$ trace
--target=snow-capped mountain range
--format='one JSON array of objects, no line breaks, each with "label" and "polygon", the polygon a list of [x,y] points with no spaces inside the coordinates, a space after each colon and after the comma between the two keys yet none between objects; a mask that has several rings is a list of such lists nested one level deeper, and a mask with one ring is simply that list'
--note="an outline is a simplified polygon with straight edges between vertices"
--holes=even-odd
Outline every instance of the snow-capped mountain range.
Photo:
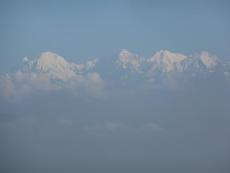
[{"label": "snow-capped mountain range", "polygon": [[220,59],[216,56],[204,51],[199,54],[192,55],[188,56],[183,54],[178,53],[174,53],[167,50],[161,50],[157,52],[152,56],[148,58],[144,58],[140,56],[125,49],[122,49],[116,61],[116,65],[122,70],[125,81],[129,79],[133,81],[144,81],[154,86],[161,86],[180,85],[183,83],[197,82],[202,80],[214,78],[220,78],[229,83],[229,74],[230,69],[229,62],[224,61]]},{"label": "snow-capped mountain range", "polygon": [[[70,62],[58,54],[50,52],[42,52],[38,58],[32,60],[26,57],[23,60],[22,67],[14,73],[1,75],[0,81],[1,93],[7,96],[11,96],[19,92],[22,95],[30,93],[35,90],[51,90],[70,89],[76,91],[88,91],[97,93],[103,89],[108,82],[114,81],[118,83],[122,81],[123,82],[129,83],[130,79],[134,79],[140,83],[151,83],[151,85],[163,85],[168,84],[167,81],[173,80],[175,82],[182,80],[188,81],[192,78],[198,78],[201,76],[212,76],[217,73],[221,74],[228,82],[230,77],[230,62],[223,62],[218,58],[207,52],[202,52],[199,54],[191,56],[187,56],[179,53],[174,53],[167,50],[161,50],[157,52],[149,58],[145,58],[129,51],[123,48],[114,62],[113,58],[109,59],[111,70],[115,74],[111,76],[106,76],[107,72],[106,70],[100,70],[100,68],[108,65],[103,61],[106,59],[96,59],[90,60],[83,64],[78,64]],[[112,77],[116,75],[116,79]]]},{"label": "snow-capped mountain range", "polygon": [[201,71],[213,72],[220,63],[219,59],[215,56],[211,55],[207,52],[205,52],[205,51],[198,55],[191,56],[187,56],[179,53],[174,53],[167,50],[161,50],[157,52],[151,57],[146,59],[142,57],[132,53],[125,49],[120,52],[117,63],[121,68],[140,73],[146,71],[166,73],[179,72],[192,72],[190,73]]},{"label": "snow-capped mountain range", "polygon": [[100,75],[94,69],[97,63],[97,59],[90,60],[83,64],[78,64],[69,62],[61,56],[51,52],[42,52],[39,57],[33,60],[26,57],[23,60],[21,68],[14,73],[2,75],[0,77],[0,90],[1,94],[5,97],[23,96],[33,93],[35,91],[52,91],[67,90],[78,94],[81,92],[95,93],[98,94],[104,86],[104,82]]}]

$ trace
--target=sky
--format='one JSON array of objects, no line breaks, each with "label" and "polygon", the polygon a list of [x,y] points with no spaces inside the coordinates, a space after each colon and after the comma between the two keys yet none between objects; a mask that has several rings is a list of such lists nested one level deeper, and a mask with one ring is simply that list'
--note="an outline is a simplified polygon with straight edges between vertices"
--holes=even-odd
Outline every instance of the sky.
[{"label": "sky", "polygon": [[156,51],[163,49],[189,54],[196,53],[205,50],[209,51],[225,59],[229,59],[230,51],[228,47],[230,44],[230,24],[229,20],[230,14],[229,10],[230,4],[227,0],[211,1],[204,0],[186,1],[125,1],[80,1],[32,1],[22,0],[18,1],[11,0],[7,1],[1,1],[0,12],[1,25],[0,32],[0,52],[1,59],[0,72],[6,72],[9,68],[13,68],[20,62],[23,57],[27,56],[35,58],[42,52],[47,51],[52,51],[60,54],[75,62],[84,59],[116,56],[121,49],[126,48],[136,52],[145,56],[150,56]]},{"label": "sky", "polygon": [[154,172],[167,173],[230,173],[230,152],[230,48],[230,2],[226,0],[199,0],[183,1],[149,0],[99,1],[79,0],[74,1],[50,0],[1,0],[0,6],[0,173],[64,173],[98,173],[150,173]]}]

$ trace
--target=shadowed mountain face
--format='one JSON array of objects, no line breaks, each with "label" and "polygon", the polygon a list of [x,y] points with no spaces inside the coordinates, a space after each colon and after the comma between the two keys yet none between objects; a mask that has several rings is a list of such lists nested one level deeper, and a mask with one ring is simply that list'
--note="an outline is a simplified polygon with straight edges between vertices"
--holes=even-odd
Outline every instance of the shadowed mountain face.
[{"label": "shadowed mountain face", "polygon": [[0,172],[33,172],[37,173],[64,172],[98,172],[102,173],[111,172],[140,172],[147,173],[158,172],[167,173],[171,172],[224,173],[229,172],[230,152],[230,109],[229,105],[230,101],[229,63],[206,52],[196,55],[189,56],[164,50],[159,51],[149,58],[143,57],[124,49],[116,57],[108,59],[94,59],[83,63],[71,62],[59,55],[49,52],[42,53],[37,59],[24,58],[21,68],[12,73],[2,74],[0,81],[1,96],[0,103],[0,135],[1,139],[0,146]]}]

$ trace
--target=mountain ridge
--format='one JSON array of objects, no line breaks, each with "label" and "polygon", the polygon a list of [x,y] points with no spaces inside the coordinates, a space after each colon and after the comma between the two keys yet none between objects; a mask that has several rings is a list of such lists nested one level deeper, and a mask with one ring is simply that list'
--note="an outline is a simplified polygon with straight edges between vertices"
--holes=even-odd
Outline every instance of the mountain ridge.
[{"label": "mountain ridge", "polygon": [[104,86],[111,87],[121,87],[128,86],[135,87],[145,85],[152,87],[167,87],[182,86],[186,83],[199,82],[206,79],[217,78],[223,79],[225,82],[230,83],[230,62],[223,61],[215,56],[207,52],[201,52],[200,54],[189,56],[178,53],[171,52],[167,50],[160,50],[154,54],[149,58],[145,58],[135,53],[131,52],[123,48],[116,58],[106,59],[93,59],[81,64],[74,63],[55,53],[51,52],[44,52],[34,59],[30,59],[26,57],[22,59],[23,65],[16,72],[3,75],[0,76],[0,89],[2,93],[10,96],[18,92],[24,94],[30,93],[35,90],[61,90],[66,89],[79,92],[86,91],[92,93],[97,93],[102,92]]}]

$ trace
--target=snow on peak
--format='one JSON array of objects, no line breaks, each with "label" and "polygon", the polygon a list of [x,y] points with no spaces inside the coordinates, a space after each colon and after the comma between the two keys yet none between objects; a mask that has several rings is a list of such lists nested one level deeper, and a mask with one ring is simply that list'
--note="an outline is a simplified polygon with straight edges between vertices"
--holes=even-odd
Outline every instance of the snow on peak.
[{"label": "snow on peak", "polygon": [[69,63],[62,57],[54,53],[50,52],[43,52],[45,53],[41,53],[41,54],[37,61],[37,67],[42,70],[46,71],[53,68],[59,68],[59,69],[68,67],[69,65]]},{"label": "snow on peak", "polygon": [[40,54],[40,55],[37,59],[33,60],[26,58],[23,59],[23,63],[24,65],[22,71],[25,72],[33,72],[41,74],[45,74],[47,76],[52,79],[62,80],[65,81],[70,79],[74,77],[78,74],[81,74],[86,73],[90,71],[96,66],[97,60],[97,59],[87,61],[85,64],[77,64],[69,62],[63,57],[55,53],[49,52],[44,52]]},{"label": "snow on peak", "polygon": [[148,60],[151,61],[160,61],[164,62],[167,61],[172,63],[177,62],[183,61],[183,60],[187,58],[185,55],[177,53],[174,53],[167,50],[162,50],[158,51],[157,53],[155,53],[153,57]]},{"label": "snow on peak", "polygon": [[175,53],[167,50],[161,50],[155,53],[152,57],[145,59],[136,54],[132,53],[125,49],[123,49],[120,53],[117,61],[120,66],[124,69],[129,70],[133,72],[140,72],[142,73],[147,70],[149,74],[158,73],[163,73],[178,72],[183,73],[181,72],[192,73],[190,74],[203,71],[210,72],[211,72],[215,70],[219,62],[218,58],[215,56],[210,55],[208,52],[203,51],[201,54],[193,56],[187,56],[179,53]]},{"label": "snow on peak", "polygon": [[182,55],[184,54],[174,53],[167,50],[161,50],[159,51],[153,55],[154,56],[150,58],[146,61],[148,62],[152,64],[153,64],[153,68],[154,70],[157,69],[162,70],[164,72],[170,72],[175,70],[181,72],[183,70],[182,61],[183,61],[188,58],[186,57],[188,56]]},{"label": "snow on peak", "polygon": [[200,58],[202,62],[206,67],[206,68],[211,69],[215,68],[218,63],[218,61],[217,57],[213,56],[211,56],[208,52],[205,51],[201,52],[200,57]]},{"label": "snow on peak", "polygon": [[25,63],[29,61],[28,57],[24,57],[23,60],[24,64]]},{"label": "snow on peak", "polygon": [[120,52],[120,56],[122,56],[126,57],[134,54],[132,53],[128,50],[126,49],[122,49]]},{"label": "snow on peak", "polygon": [[75,76],[75,74],[73,70],[73,65],[67,61],[62,57],[57,54],[50,52],[43,52],[45,53],[41,53],[41,54],[37,60],[35,62],[37,72],[38,71],[41,73],[45,73],[50,77],[53,79],[59,79],[65,81]]},{"label": "snow on peak", "polygon": [[126,49],[122,49],[118,57],[117,64],[121,66],[124,69],[130,69],[131,71],[140,72],[140,68],[141,64],[144,60],[143,58],[138,55],[131,52]]},{"label": "snow on peak", "polygon": [[80,92],[77,90],[89,92],[96,95],[101,93],[103,89],[104,82],[99,73],[92,70],[95,67],[97,60],[91,60],[83,64],[77,64],[69,62],[59,55],[51,52],[43,52],[37,59],[31,60],[25,57],[23,60],[22,68],[13,73],[3,76],[0,82],[0,94],[2,90],[5,97],[10,98],[11,96],[20,97],[34,92],[32,91],[57,90],[72,90],[75,92]]}]

